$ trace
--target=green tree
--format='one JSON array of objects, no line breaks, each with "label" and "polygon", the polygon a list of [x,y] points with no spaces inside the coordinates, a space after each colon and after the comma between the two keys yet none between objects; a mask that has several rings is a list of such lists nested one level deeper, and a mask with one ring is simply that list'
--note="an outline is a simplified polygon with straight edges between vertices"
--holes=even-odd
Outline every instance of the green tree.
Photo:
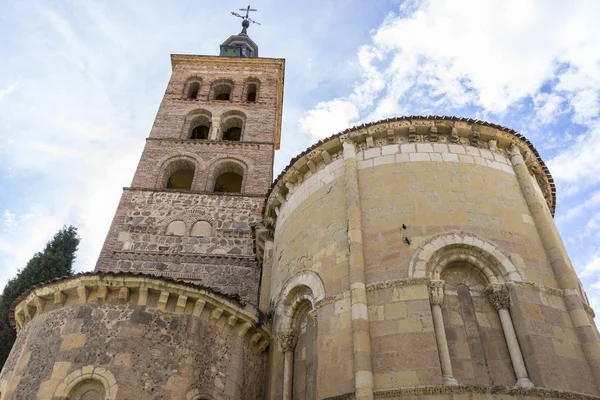
[{"label": "green tree", "polygon": [[8,318],[10,307],[14,300],[31,287],[49,280],[60,277],[73,275],[72,268],[80,240],[75,227],[69,226],[63,228],[55,234],[52,240],[47,243],[43,251],[35,254],[23,269],[18,272],[17,276],[8,281],[0,297],[0,369],[2,368],[10,352],[16,336],[15,330],[10,326]]}]

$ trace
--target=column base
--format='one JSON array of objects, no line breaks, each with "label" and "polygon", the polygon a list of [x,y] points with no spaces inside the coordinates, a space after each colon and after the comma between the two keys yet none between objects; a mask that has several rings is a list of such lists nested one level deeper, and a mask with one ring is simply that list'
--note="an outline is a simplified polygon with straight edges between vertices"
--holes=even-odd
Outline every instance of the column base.
[{"label": "column base", "polygon": [[443,375],[443,379],[444,385],[449,386],[456,386],[458,385],[458,381],[451,375]]},{"label": "column base", "polygon": [[528,379],[530,378],[521,378],[519,379],[518,379],[514,386],[514,387],[527,388],[533,388],[536,386]]}]

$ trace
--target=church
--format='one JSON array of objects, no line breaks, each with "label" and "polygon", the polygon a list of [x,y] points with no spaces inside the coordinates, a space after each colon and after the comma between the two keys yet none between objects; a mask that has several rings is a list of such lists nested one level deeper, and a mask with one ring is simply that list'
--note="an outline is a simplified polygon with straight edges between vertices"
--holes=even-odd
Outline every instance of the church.
[{"label": "church", "polygon": [[552,176],[533,145],[515,130],[483,121],[447,116],[405,116],[372,122],[336,133],[299,153],[277,177],[273,178],[273,158],[280,146],[285,59],[259,57],[259,46],[247,35],[249,6],[240,32],[221,43],[219,55],[171,55],[172,74],[130,186],[125,187],[94,271],[58,279],[30,289],[14,302],[10,317],[19,335],[0,377],[0,400],[319,400],[600,399],[600,339],[592,310],[553,220],[557,194]]}]

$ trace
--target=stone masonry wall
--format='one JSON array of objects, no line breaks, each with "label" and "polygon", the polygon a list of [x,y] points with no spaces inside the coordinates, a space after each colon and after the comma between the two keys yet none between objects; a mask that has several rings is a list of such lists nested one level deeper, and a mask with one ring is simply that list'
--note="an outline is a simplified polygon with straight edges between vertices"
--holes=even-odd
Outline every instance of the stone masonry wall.
[{"label": "stone masonry wall", "polygon": [[[427,277],[410,269],[411,262],[424,244],[438,235],[455,232],[485,239],[496,246],[515,270],[514,277],[529,283],[511,286],[511,316],[521,344],[526,365],[535,386],[551,389],[596,394],[597,390],[575,331],[551,267],[511,164],[503,149],[494,151],[463,144],[401,143],[359,147],[357,153],[369,328],[374,390],[377,398],[396,398],[393,391],[401,388],[442,385],[439,354],[433,323]],[[317,336],[317,398],[328,398],[352,392],[354,384],[350,369],[353,351],[348,256],[348,231],[345,212],[344,161],[338,152],[330,150],[326,162],[314,162],[288,185],[285,199],[279,194],[275,211],[273,263],[270,273],[272,303],[278,304],[283,289],[291,279],[304,271],[311,271],[319,275],[324,287],[326,300],[316,304]],[[483,346],[486,358],[499,365],[491,372],[490,384],[511,387],[515,380],[496,311],[485,297],[477,297],[474,302],[479,335],[487,340]],[[269,399],[280,398],[283,360],[277,353],[269,359],[272,370]],[[448,336],[452,344],[450,360],[460,360],[461,338]],[[452,313],[445,309],[445,317],[451,325]],[[445,307],[455,307],[450,296]],[[553,379],[560,374],[571,378]],[[309,154],[319,154],[319,148]],[[453,251],[460,254],[459,245]]]},{"label": "stone masonry wall", "polygon": [[[217,326],[207,310],[201,317],[175,313],[177,298],[171,298],[164,311],[156,308],[158,296],[150,296],[147,307],[120,303],[116,300],[105,303],[72,304],[37,316],[22,329],[0,378],[0,382],[6,382],[8,391],[4,400],[52,399],[57,387],[70,373],[90,365],[110,371],[118,384],[117,399],[154,399],[187,400],[186,394],[195,391],[212,395],[216,399],[262,399],[266,354],[260,352],[251,344],[248,336],[240,338],[236,330],[230,330]],[[242,368],[249,364],[253,368]]]},{"label": "stone masonry wall", "polygon": [[[256,304],[259,278],[259,270],[254,257],[251,226],[261,220],[262,197],[199,194],[173,191],[166,192],[125,190],[96,268],[102,270],[138,272],[196,281],[231,295],[238,295],[245,301]],[[183,220],[189,229],[195,221],[207,221],[212,225],[213,234],[206,237],[190,237],[189,232],[182,236],[166,235],[167,224],[174,220]]]}]

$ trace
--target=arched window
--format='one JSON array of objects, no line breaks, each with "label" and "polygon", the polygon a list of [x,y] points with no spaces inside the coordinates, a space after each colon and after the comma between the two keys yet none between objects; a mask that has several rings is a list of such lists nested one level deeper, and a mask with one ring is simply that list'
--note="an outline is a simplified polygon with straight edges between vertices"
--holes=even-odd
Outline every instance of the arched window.
[{"label": "arched window", "polygon": [[515,379],[510,357],[498,314],[484,294],[484,290],[488,284],[486,277],[479,269],[465,262],[455,262],[445,267],[441,274],[441,278],[445,283],[445,293],[443,298],[442,311],[444,318],[444,324],[454,376],[460,384],[479,385],[488,385],[497,384],[505,386],[514,385]]},{"label": "arched window", "polygon": [[247,90],[246,101],[251,102],[256,102],[257,96],[257,85],[253,83],[248,85]]},{"label": "arched window", "polygon": [[200,139],[204,139],[202,140],[208,139],[208,137],[210,129],[208,126],[204,125],[199,125],[192,129],[190,138],[195,140]]},{"label": "arched window", "polygon": [[195,170],[195,164],[191,161],[187,159],[180,159],[172,162],[165,168],[162,187],[169,189],[190,190],[192,186]]},{"label": "arched window", "polygon": [[218,163],[211,172],[210,177],[207,183],[207,190],[210,191],[222,193],[241,193],[243,189],[244,166],[236,160],[231,160],[227,159]]},{"label": "arched window", "polygon": [[221,126],[223,133],[222,139],[230,141],[240,141],[242,138],[243,127],[244,127],[245,116],[243,113],[233,110],[235,111],[230,111],[224,114],[222,118]]},{"label": "arched window", "polygon": [[205,139],[203,140],[209,139],[210,131],[212,124],[212,115],[209,111],[205,110],[195,110],[188,114],[186,118],[189,122],[184,125],[184,129],[188,129],[186,138],[191,139]]},{"label": "arched window", "polygon": [[223,135],[223,140],[236,141],[240,141],[241,137],[241,128],[237,127],[231,127],[226,130]]},{"label": "arched window", "polygon": [[167,189],[173,189],[190,190],[192,183],[194,174],[194,170],[178,170],[173,173],[169,178],[167,184]]},{"label": "arched window", "polygon": [[200,87],[200,83],[198,82],[192,82],[189,87],[188,92],[188,99],[192,99],[193,100],[197,99]]},{"label": "arched window", "polygon": [[235,172],[225,172],[218,176],[215,182],[214,192],[227,192],[240,193],[242,185],[242,176]]},{"label": "arched window", "polygon": [[186,231],[186,225],[184,221],[179,220],[175,220],[175,221],[170,222],[166,230],[166,235],[180,236],[184,236]]},{"label": "arched window", "polygon": [[192,227],[191,231],[190,236],[195,237],[207,237],[212,235],[212,226],[209,222],[205,221],[197,221]]},{"label": "arched window", "polygon": [[92,379],[88,379],[81,382],[74,387],[69,394],[68,400],[105,400],[106,396],[105,389],[103,385],[100,381]]},{"label": "arched window", "polygon": [[228,101],[231,97],[232,87],[230,84],[224,83],[222,83],[215,86],[214,93],[214,100]]}]

